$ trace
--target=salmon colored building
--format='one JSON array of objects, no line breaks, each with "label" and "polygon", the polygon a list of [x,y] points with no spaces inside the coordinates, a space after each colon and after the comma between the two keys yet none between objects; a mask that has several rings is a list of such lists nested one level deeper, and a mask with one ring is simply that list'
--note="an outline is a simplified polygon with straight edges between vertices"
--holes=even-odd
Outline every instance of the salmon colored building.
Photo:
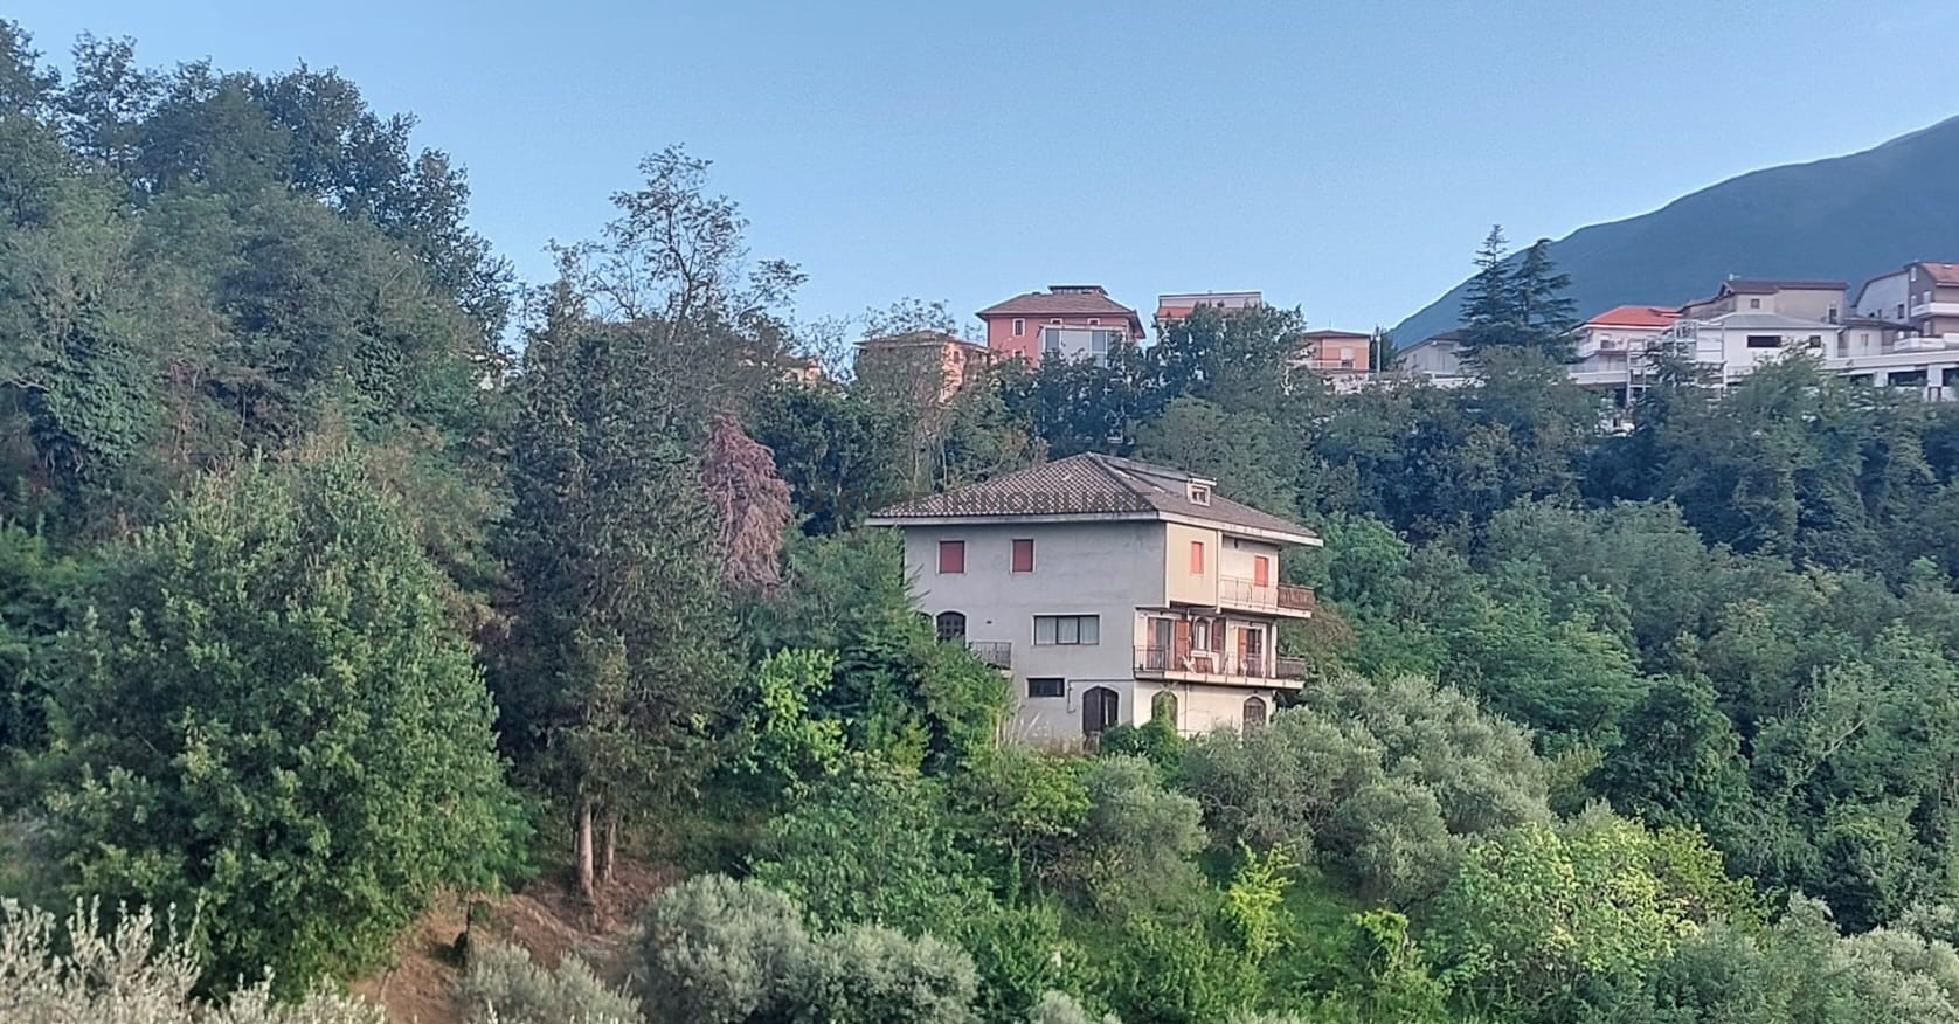
[{"label": "salmon colored building", "polygon": [[976,314],[986,325],[986,346],[994,352],[1038,364],[1043,358],[1092,359],[1101,363],[1115,347],[1140,343],[1144,336],[1144,326],[1136,311],[1111,299],[1101,285],[1053,285],[1045,292],[1029,292],[983,309]]},{"label": "salmon colored building", "polygon": [[1366,333],[1332,330],[1316,330],[1301,334],[1301,345],[1294,365],[1322,373],[1365,372],[1370,369],[1372,335]]}]

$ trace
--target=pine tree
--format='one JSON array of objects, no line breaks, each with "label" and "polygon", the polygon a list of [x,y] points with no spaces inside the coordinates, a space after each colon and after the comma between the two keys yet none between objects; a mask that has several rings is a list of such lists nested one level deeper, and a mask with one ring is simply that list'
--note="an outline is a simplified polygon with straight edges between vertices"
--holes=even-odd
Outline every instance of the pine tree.
[{"label": "pine tree", "polygon": [[1508,282],[1510,306],[1516,321],[1522,330],[1519,342],[1538,349],[1554,359],[1567,360],[1571,354],[1570,332],[1578,323],[1575,301],[1566,294],[1570,284],[1570,276],[1558,271],[1548,252],[1549,240],[1540,238],[1523,252]]},{"label": "pine tree", "polygon": [[1500,224],[1493,226],[1475,255],[1476,274],[1472,278],[1462,308],[1462,316],[1467,334],[1465,356],[1485,346],[1516,344],[1521,326],[1514,293],[1507,267],[1508,245]]}]

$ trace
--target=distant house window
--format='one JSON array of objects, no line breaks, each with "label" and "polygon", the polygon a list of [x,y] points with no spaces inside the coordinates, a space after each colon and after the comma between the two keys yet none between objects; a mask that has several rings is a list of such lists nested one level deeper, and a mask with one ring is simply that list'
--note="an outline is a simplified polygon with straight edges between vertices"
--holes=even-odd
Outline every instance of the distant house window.
[{"label": "distant house window", "polygon": [[947,642],[963,640],[966,633],[966,616],[956,611],[947,611],[939,614],[935,620],[935,631],[937,639],[941,642]]},{"label": "distant house window", "polygon": [[1034,616],[1034,641],[1036,645],[1099,645],[1099,616],[1095,615]]},{"label": "distant house window", "polygon": [[942,574],[960,574],[964,572],[965,556],[964,540],[941,540],[938,549],[938,572]]},{"label": "distant house window", "polygon": [[1016,337],[1024,336],[1025,324],[1025,318],[1015,318],[1012,322],[1012,334]]},{"label": "distant house window", "polygon": [[1011,571],[1015,573],[1032,573],[1034,569],[1034,539],[1014,539],[1012,542]]},{"label": "distant house window", "polygon": [[1750,309],[1761,309],[1761,300],[1758,298],[1750,298]]},{"label": "distant house window", "polygon": [[1267,708],[1264,700],[1253,696],[1245,701],[1243,707],[1243,725],[1246,732],[1252,731],[1264,727],[1267,722]]},{"label": "distant house window", "polygon": [[1066,679],[1059,677],[1031,677],[1027,679],[1028,697],[1033,698],[1062,698],[1066,696]]},{"label": "distant house window", "polygon": [[1253,586],[1261,588],[1270,586],[1270,562],[1268,556],[1255,556],[1253,563]]},{"label": "distant house window", "polygon": [[1087,321],[1088,325],[1094,326],[1100,324],[1099,318],[1089,318]]},{"label": "distant house window", "polygon": [[1189,554],[1190,570],[1191,575],[1203,575],[1205,571],[1205,546],[1203,541],[1191,541]]},{"label": "distant house window", "polygon": [[1752,349],[1772,349],[1780,347],[1782,340],[1779,336],[1771,335],[1759,335],[1755,336],[1747,336],[1745,340],[1746,347]]},{"label": "distant house window", "polygon": [[1837,306],[1832,305],[1827,308],[1827,322],[1834,324],[1838,322],[1839,316],[1839,310]]},{"label": "distant house window", "polygon": [[1194,503],[1200,505],[1209,505],[1211,494],[1209,487],[1204,484],[1189,484],[1188,493],[1189,499]]},{"label": "distant house window", "polygon": [[1905,306],[1901,304],[1896,305],[1895,319],[1902,320],[1905,316]]}]

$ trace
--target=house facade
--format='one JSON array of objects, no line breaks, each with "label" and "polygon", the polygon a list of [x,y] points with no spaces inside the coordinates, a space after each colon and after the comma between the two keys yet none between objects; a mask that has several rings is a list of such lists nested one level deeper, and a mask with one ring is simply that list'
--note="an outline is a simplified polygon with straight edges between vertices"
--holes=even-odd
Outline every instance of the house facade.
[{"label": "house facade", "polygon": [[1727,314],[1742,313],[1775,314],[1794,319],[1836,324],[1842,320],[1848,284],[1841,281],[1816,281],[1731,278],[1722,283],[1712,297],[1686,303],[1680,310],[1681,319],[1706,321]]},{"label": "house facade", "polygon": [[1337,374],[1364,373],[1371,369],[1372,334],[1333,330],[1314,330],[1301,334],[1301,346],[1292,365],[1323,374]]},{"label": "house facade", "polygon": [[997,354],[986,346],[961,339],[947,332],[920,330],[888,337],[868,339],[859,343],[855,359],[856,372],[860,378],[881,373],[921,374],[936,373],[939,382],[937,397],[942,402],[961,389],[968,379],[976,375],[995,360]]},{"label": "house facade", "polygon": [[1278,582],[1281,551],[1320,542],[1302,527],[1216,495],[1212,482],[1173,469],[1088,453],[883,510],[869,522],[903,531],[906,571],[918,603],[943,641],[964,643],[1010,678],[1014,697],[1008,739],[1058,749],[1093,744],[1107,728],[1164,718],[1183,735],[1263,724],[1282,692],[1300,687],[1304,664],[1278,655],[1280,622],[1312,616],[1311,591]]},{"label": "house facade", "polygon": [[1113,300],[1101,285],[1053,285],[1045,292],[1029,292],[983,309],[976,314],[986,325],[986,346],[994,352],[1037,364],[1044,359],[1105,361],[1109,352],[1121,346],[1139,344],[1144,338],[1144,326],[1137,312]]},{"label": "house facade", "polygon": [[1159,328],[1188,318],[1198,307],[1211,307],[1227,313],[1263,305],[1262,293],[1258,291],[1212,291],[1193,293],[1177,293],[1160,295],[1154,321]]},{"label": "house facade", "polygon": [[1897,271],[1874,278],[1861,288],[1853,306],[1857,317],[1904,325],[1913,334],[1924,337],[1959,335],[1959,263],[1920,261],[1909,264]]}]

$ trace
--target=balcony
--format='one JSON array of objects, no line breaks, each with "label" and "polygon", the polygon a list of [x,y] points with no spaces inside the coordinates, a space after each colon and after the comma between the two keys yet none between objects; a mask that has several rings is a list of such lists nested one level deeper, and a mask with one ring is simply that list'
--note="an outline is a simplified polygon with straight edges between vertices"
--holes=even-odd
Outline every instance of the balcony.
[{"label": "balcony", "polygon": [[1223,607],[1300,618],[1310,617],[1316,606],[1316,598],[1311,588],[1285,584],[1260,586],[1250,578],[1221,576],[1219,580],[1219,605]]},{"label": "balcony", "polygon": [[974,657],[990,667],[1003,670],[1011,668],[1011,643],[1004,641],[967,641],[967,648]]},{"label": "balcony", "polygon": [[1307,673],[1304,659],[1259,654],[1244,656],[1223,652],[1141,645],[1135,651],[1135,670],[1138,677],[1188,679],[1193,681],[1258,682],[1266,685],[1297,686]]}]

